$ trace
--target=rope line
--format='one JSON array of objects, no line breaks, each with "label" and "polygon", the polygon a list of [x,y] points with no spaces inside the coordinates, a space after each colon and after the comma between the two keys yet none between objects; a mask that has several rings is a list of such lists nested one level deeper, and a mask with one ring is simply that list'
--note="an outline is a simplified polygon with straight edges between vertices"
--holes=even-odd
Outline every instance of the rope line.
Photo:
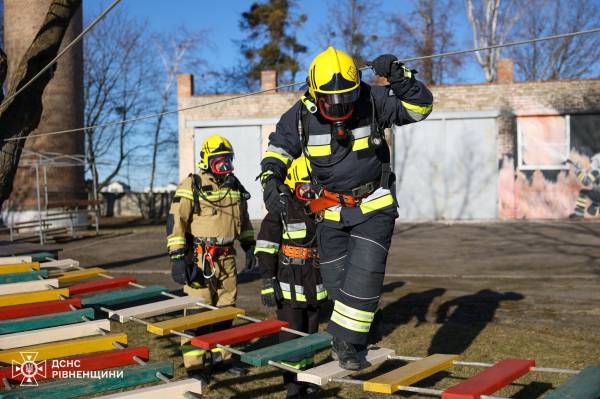
[{"label": "rope line", "polygon": [[115,0],[112,4],[96,17],[92,23],[87,27],[72,41],[62,50],[43,68],[32,78],[14,93],[4,100],[0,105],[0,112],[4,109],[8,103],[30,86],[35,81],[47,71],[51,67],[68,51],[75,45],[90,31],[94,28],[96,24],[102,20],[121,0]]},{"label": "rope line", "polygon": [[[205,107],[239,99],[300,85],[307,83],[304,80],[298,82],[282,85],[269,89],[261,90],[248,93],[206,103],[153,114],[149,114],[137,117],[90,126],[83,127],[30,135],[26,137],[16,137],[4,139],[8,141],[25,140],[29,137],[37,137],[63,134],[83,131],[89,129],[96,129],[123,124],[136,122],[153,118],[177,113],[193,109]],[[549,36],[518,41],[490,46],[423,56],[413,57],[399,60],[395,62],[405,62],[444,57],[506,47],[520,45],[537,42],[577,36],[582,35],[600,32],[600,27],[592,29]],[[359,69],[362,70],[371,69],[368,65]]]}]

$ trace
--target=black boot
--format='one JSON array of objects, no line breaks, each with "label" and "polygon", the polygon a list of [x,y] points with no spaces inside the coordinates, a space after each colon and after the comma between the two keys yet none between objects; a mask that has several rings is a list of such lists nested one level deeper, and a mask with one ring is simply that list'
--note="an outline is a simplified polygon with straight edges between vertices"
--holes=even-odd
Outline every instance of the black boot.
[{"label": "black boot", "polygon": [[193,369],[186,370],[186,371],[188,378],[193,378],[199,380],[201,383],[202,387],[208,386],[210,382],[210,374],[209,372],[205,370]]},{"label": "black boot", "polygon": [[354,345],[348,342],[337,339],[334,336],[332,343],[332,356],[334,360],[338,360],[340,367],[349,370],[358,371],[361,367],[361,363],[360,359],[359,354]]}]

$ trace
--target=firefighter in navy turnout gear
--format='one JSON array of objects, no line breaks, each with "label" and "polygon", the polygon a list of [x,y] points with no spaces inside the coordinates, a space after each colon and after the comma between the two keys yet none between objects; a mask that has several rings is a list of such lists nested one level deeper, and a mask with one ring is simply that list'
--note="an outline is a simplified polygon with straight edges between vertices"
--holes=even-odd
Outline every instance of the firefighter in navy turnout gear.
[{"label": "firefighter in navy turnout gear", "polygon": [[[261,299],[264,305],[270,307],[277,307],[277,319],[289,322],[290,328],[311,334],[318,332],[320,304],[327,300],[327,293],[323,285],[319,271],[316,243],[316,226],[313,215],[306,204],[317,197],[309,176],[311,166],[303,156],[294,161],[288,171],[285,183],[291,191],[291,199],[288,203],[287,213],[284,217],[279,213],[268,213],[262,223],[257,237],[255,253],[259,270],[263,279],[263,287],[261,291]],[[288,398],[298,398],[315,388],[295,381],[295,374],[286,372],[284,378]],[[302,369],[313,364],[312,355],[300,358],[288,359],[284,363],[295,368]],[[298,336],[287,332],[280,332],[280,342],[291,340]]]},{"label": "firefighter in navy turnout gear", "polygon": [[[173,280],[183,285],[183,291],[192,296],[198,297],[199,302],[220,307],[235,306],[237,294],[237,275],[233,242],[239,240],[243,249],[246,253],[246,268],[250,267],[255,263],[254,250],[255,240],[247,209],[247,201],[250,196],[239,181],[233,174],[233,148],[228,140],[218,135],[213,135],[205,140],[201,148],[199,167],[200,174],[191,174],[180,183],[173,198],[167,222],[167,246],[171,262]],[[183,363],[188,373],[206,380],[207,376],[201,370],[205,368],[205,363],[220,364],[231,357],[230,353],[216,349],[205,351],[190,344],[188,339],[182,338]],[[212,326],[215,331],[231,327],[231,321]],[[187,314],[205,311],[201,307],[185,309]],[[197,329],[189,333],[196,335],[207,333],[211,329]]]},{"label": "firefighter in navy turnout gear", "polygon": [[[579,193],[574,212],[570,217],[583,217],[587,206],[588,214],[595,217],[600,215],[600,152],[591,158],[591,164],[589,170],[584,170],[579,164],[571,162],[574,166],[576,175],[578,179],[586,188],[582,188]],[[591,203],[589,207],[587,205],[587,199],[591,200]]]},{"label": "firefighter in navy turnout gear", "polygon": [[369,85],[361,81],[360,74],[350,55],[330,47],[315,58],[308,69],[308,90],[299,101],[283,114],[269,140],[269,145],[261,163],[264,200],[269,211],[273,213],[286,212],[290,197],[281,186],[287,170],[294,159],[304,154],[310,161],[312,168],[311,176],[322,189],[319,198],[311,203],[311,209],[321,214],[324,220],[318,224],[317,233],[321,275],[330,298],[334,300],[334,310],[327,329],[333,336],[332,353],[343,368],[354,370],[362,367],[361,359],[368,343],[376,340],[375,332],[380,314],[377,310],[383,283],[386,261],[395,221],[398,216],[390,163],[389,151],[382,129],[420,121],[426,118],[432,110],[433,96],[424,84],[415,79],[416,71],[409,70],[392,55],[381,55],[370,64],[377,75],[387,78],[389,85],[382,87]]}]

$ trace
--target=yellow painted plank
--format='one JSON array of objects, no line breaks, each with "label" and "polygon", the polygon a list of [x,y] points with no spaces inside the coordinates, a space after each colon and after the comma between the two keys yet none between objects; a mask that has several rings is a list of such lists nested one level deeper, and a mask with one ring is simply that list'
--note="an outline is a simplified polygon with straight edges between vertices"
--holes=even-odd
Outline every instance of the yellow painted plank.
[{"label": "yellow painted plank", "polygon": [[32,269],[36,270],[40,270],[40,262],[23,262],[25,263],[20,263],[8,264],[0,265],[0,274],[16,273],[23,272],[28,272],[32,270]]},{"label": "yellow painted plank", "polygon": [[68,288],[63,288],[61,289],[55,289],[40,291],[36,291],[24,293],[0,295],[0,306],[6,306],[23,304],[57,300],[61,299],[60,296],[69,297],[69,292]]},{"label": "yellow painted plank", "polygon": [[65,272],[60,276],[58,276],[59,283],[67,283],[86,279],[95,277],[100,274],[107,273],[105,269],[94,267],[95,268],[82,269],[74,271]]},{"label": "yellow painted plank", "polygon": [[4,363],[10,365],[12,361],[23,362],[21,355],[22,352],[32,352],[37,353],[36,361],[51,359],[56,358],[116,349],[113,345],[116,341],[126,346],[127,342],[127,335],[124,333],[111,333],[106,335],[99,335],[88,337],[23,347],[8,350],[0,351],[0,363]]},{"label": "yellow painted plank", "polygon": [[366,391],[391,394],[398,390],[400,386],[407,386],[424,379],[438,372],[450,367],[453,363],[453,361],[458,359],[459,355],[454,355],[434,354],[423,359],[413,362],[367,381],[363,382],[363,389]]},{"label": "yellow painted plank", "polygon": [[169,334],[171,330],[180,331],[196,328],[203,326],[210,325],[223,321],[235,319],[234,318],[238,315],[246,313],[243,309],[232,307],[227,307],[190,315],[147,325],[147,331],[154,334],[162,336]]}]

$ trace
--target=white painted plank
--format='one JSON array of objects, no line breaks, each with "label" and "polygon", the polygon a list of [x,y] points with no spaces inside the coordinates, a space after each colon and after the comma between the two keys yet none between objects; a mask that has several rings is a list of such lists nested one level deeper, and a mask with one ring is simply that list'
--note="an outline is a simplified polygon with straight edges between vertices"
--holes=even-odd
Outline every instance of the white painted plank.
[{"label": "white painted plank", "polygon": [[14,257],[0,257],[0,265],[10,264],[23,263],[28,263],[32,262],[32,257],[30,256],[16,256]]},{"label": "white painted plank", "polygon": [[[333,361],[304,371],[297,374],[297,380],[311,383],[322,386],[328,383],[330,378],[338,378],[350,375],[356,371],[347,370],[340,367],[338,361]],[[366,357],[367,362],[372,366],[380,364],[387,360],[389,356],[394,355],[395,351],[391,349],[383,348],[369,350]]]},{"label": "white painted plank", "polygon": [[98,397],[95,399],[161,399],[184,398],[184,394],[187,392],[191,392],[198,395],[202,394],[202,382],[191,378],[182,380],[145,388]]},{"label": "white painted plank", "polygon": [[63,269],[74,268],[79,266],[79,261],[72,259],[61,259],[63,260],[58,260],[40,263],[40,268],[56,268]]},{"label": "white painted plank", "polygon": [[99,334],[99,329],[110,331],[110,320],[106,319],[97,320],[61,326],[16,333],[0,335],[0,350],[11,349],[20,347],[84,337],[91,336]]},{"label": "white painted plank", "polygon": [[1,295],[30,292],[33,291],[41,291],[49,289],[48,285],[49,286],[57,288],[59,285],[58,279],[44,279],[42,280],[36,280],[14,283],[0,284],[0,295]]},{"label": "white painted plank", "polygon": [[116,320],[122,323],[126,323],[129,321],[129,317],[145,318],[168,313],[194,306],[195,303],[200,301],[200,298],[189,296],[182,296],[184,297],[175,298],[143,305],[121,309],[115,311],[109,312],[109,318]]}]

